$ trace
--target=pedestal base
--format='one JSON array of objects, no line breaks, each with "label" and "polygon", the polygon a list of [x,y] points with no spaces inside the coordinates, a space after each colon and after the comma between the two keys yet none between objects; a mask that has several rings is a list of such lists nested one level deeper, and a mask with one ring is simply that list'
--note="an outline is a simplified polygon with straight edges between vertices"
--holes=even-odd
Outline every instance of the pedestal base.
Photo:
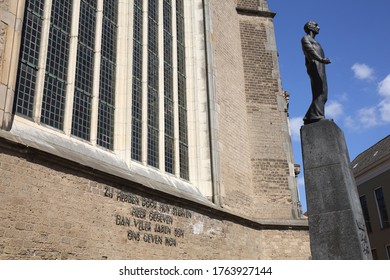
[{"label": "pedestal base", "polygon": [[355,181],[350,166],[350,161],[343,133],[333,121],[325,120],[301,127],[301,140],[303,159],[305,183],[309,223],[309,228],[312,258],[317,260],[338,259],[372,259],[370,247]]}]

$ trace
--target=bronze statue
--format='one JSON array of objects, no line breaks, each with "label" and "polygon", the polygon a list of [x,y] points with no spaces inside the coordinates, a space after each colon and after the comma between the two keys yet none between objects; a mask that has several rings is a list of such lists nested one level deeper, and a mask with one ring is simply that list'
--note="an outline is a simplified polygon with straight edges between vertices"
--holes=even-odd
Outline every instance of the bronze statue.
[{"label": "bronze statue", "polygon": [[325,119],[325,104],[327,100],[328,93],[327,78],[326,79],[325,64],[331,63],[329,59],[325,57],[324,52],[320,44],[315,40],[315,36],[319,33],[320,27],[315,21],[310,21],[305,24],[304,29],[307,34],[301,40],[303,50],[305,57],[305,64],[311,81],[312,95],[312,102],[304,118],[304,124],[308,124]]}]

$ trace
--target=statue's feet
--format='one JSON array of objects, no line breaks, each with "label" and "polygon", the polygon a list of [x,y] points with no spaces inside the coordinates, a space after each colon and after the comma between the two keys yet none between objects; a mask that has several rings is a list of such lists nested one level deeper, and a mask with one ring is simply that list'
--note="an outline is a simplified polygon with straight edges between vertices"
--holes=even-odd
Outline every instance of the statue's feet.
[{"label": "statue's feet", "polygon": [[324,118],[314,119],[308,119],[304,118],[303,121],[304,121],[304,125],[306,125],[314,123],[325,120],[328,120]]}]

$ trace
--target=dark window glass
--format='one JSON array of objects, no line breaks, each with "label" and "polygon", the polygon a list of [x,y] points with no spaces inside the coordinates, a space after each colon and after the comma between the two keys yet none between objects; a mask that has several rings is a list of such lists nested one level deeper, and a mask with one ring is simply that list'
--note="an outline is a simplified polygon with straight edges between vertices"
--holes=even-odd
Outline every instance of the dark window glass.
[{"label": "dark window glass", "polygon": [[69,58],[70,30],[71,26],[72,1],[53,0],[50,22],[50,27],[47,58],[44,90],[42,103],[41,122],[48,125],[61,130],[63,129],[63,123],[66,88],[67,74]]},{"label": "dark window glass", "polygon": [[148,110],[148,141],[147,139],[148,144],[147,159],[148,164],[154,167],[159,167],[159,67],[158,44],[158,1],[152,0],[148,0],[148,102],[147,106]]},{"label": "dark window glass", "polygon": [[91,116],[92,94],[93,81],[95,33],[96,25],[96,1],[92,1],[82,0],[80,4],[79,32],[78,39],[75,85],[74,101],[73,106],[72,133],[71,134],[86,140],[90,140],[90,124]]},{"label": "dark window glass", "polygon": [[104,0],[103,5],[103,19],[102,44],[100,74],[100,82],[99,103],[97,141],[98,145],[108,149],[113,149],[114,126],[115,104],[115,91],[116,69],[116,52],[118,7],[118,1]]},{"label": "dark window glass", "polygon": [[381,228],[386,228],[390,226],[388,214],[386,206],[384,197],[383,190],[382,188],[379,188],[375,190],[375,195],[377,203],[378,209],[379,214],[381,223]]},{"label": "dark window glass", "polygon": [[44,7],[44,0],[27,0],[26,2],[25,15],[23,24],[23,28],[20,59],[19,64],[19,71],[17,81],[16,95],[15,102],[16,113],[23,115],[27,117],[32,117],[33,105],[35,94],[36,81],[38,68],[39,53],[41,42],[42,23]]},{"label": "dark window glass", "polygon": [[369,214],[367,204],[366,196],[364,195],[360,197],[360,201],[366,226],[368,234],[369,233],[373,232],[372,231],[371,223]]},{"label": "dark window glass", "polygon": [[186,63],[185,59],[185,43],[184,20],[184,11],[183,0],[177,0],[176,6],[177,22],[177,50],[178,58],[177,56],[178,68],[178,86],[179,118],[179,142],[180,164],[180,176],[184,179],[189,179],[189,170],[188,147],[188,140],[187,117],[187,103],[186,80],[186,72],[185,67]]},{"label": "dark window glass", "polygon": [[164,41],[164,114],[165,136],[165,171],[169,173],[174,173],[174,155],[174,113],[173,90],[173,74],[172,61],[173,63],[172,54],[172,13],[171,0],[163,0],[163,19]]},{"label": "dark window glass", "polygon": [[133,33],[133,71],[132,104],[132,132],[131,136],[132,142],[131,153],[132,159],[139,161],[143,160],[142,159],[142,76],[143,62],[142,55],[143,25],[142,10],[143,0],[134,0],[134,17],[133,24],[134,28]]}]

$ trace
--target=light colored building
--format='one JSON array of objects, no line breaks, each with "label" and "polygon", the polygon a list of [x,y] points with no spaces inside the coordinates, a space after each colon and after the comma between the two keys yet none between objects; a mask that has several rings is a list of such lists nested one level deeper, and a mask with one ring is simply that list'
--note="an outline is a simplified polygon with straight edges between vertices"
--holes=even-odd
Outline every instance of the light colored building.
[{"label": "light colored building", "polygon": [[0,0],[0,259],[306,259],[310,258],[307,220],[301,218],[288,121],[287,102],[281,86],[273,24],[274,13],[269,10],[266,0],[117,0]]},{"label": "light colored building", "polygon": [[389,218],[390,210],[390,135],[383,139],[356,157],[352,162],[352,166],[359,194],[366,225],[374,259],[390,259],[390,222]]}]

